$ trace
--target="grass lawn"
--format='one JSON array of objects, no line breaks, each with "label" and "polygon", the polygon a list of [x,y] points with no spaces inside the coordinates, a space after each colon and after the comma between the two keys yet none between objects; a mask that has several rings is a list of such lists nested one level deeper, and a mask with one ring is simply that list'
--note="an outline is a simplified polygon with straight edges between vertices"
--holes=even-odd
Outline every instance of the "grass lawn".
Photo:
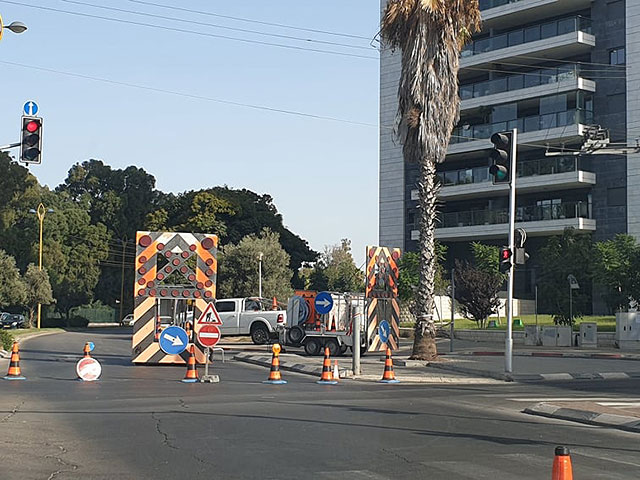
[{"label": "grass lawn", "polygon": [[65,330],[61,328],[40,328],[42,329],[34,328],[30,328],[26,329],[4,329],[4,331],[10,334],[13,338],[18,339],[23,336],[41,332],[62,332]]},{"label": "grass lawn", "polygon": [[[616,327],[615,316],[585,316],[574,320],[575,323],[573,329],[579,331],[579,324],[585,322],[593,322],[597,323],[597,330],[603,332],[614,332]],[[476,322],[466,319],[455,319],[455,329],[473,329],[478,328]],[[529,325],[536,325],[535,315],[523,315],[515,317],[515,319],[522,319],[523,327],[514,326],[514,330],[524,330],[524,326]],[[549,325],[554,325],[553,320],[551,315],[538,314],[538,325],[542,326]],[[506,318],[502,317],[498,325],[497,329],[506,330]],[[402,322],[400,327],[411,327],[414,325],[410,322]],[[490,320],[494,320],[498,323],[498,317],[490,317]]]}]

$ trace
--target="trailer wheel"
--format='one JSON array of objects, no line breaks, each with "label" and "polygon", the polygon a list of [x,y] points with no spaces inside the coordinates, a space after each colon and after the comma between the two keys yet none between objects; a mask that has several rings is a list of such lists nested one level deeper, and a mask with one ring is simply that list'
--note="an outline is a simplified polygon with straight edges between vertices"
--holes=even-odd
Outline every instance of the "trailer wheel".
[{"label": "trailer wheel", "polygon": [[337,340],[330,338],[332,339],[328,339],[325,343],[325,347],[328,347],[329,351],[330,356],[338,356],[338,355],[340,351],[340,347],[338,344]]},{"label": "trailer wheel", "polygon": [[341,356],[345,354],[349,347],[345,344],[344,343],[340,345],[339,355]]},{"label": "trailer wheel", "polygon": [[295,345],[299,345],[303,339],[305,335],[305,333],[302,327],[298,326],[295,326],[290,329],[288,333],[290,342]]},{"label": "trailer wheel", "polygon": [[253,343],[257,345],[261,345],[266,344],[269,340],[270,336],[269,332],[267,328],[264,324],[260,323],[256,323],[252,325],[250,333]]},{"label": "trailer wheel", "polygon": [[321,346],[319,340],[312,338],[310,338],[305,342],[304,347],[305,353],[311,356],[315,356],[319,354],[321,350]]}]

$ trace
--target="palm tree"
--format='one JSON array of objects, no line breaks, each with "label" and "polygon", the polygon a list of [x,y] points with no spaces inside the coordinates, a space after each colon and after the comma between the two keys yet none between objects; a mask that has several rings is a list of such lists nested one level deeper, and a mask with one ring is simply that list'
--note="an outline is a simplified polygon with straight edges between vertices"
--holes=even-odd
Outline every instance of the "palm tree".
[{"label": "palm tree", "polygon": [[436,179],[436,164],[445,160],[451,132],[459,119],[458,71],[460,50],[473,31],[480,28],[480,14],[477,0],[389,0],[382,19],[381,32],[383,38],[391,49],[401,49],[401,76],[398,91],[398,108],[396,124],[396,133],[403,145],[403,154],[405,162],[419,162],[420,172],[418,183],[420,226],[419,250],[420,256],[420,272],[415,304],[416,324],[412,358],[416,359],[433,360],[437,355],[435,340],[435,325],[433,317],[434,299],[434,277],[437,259],[434,243],[435,239],[436,205],[438,186]]}]

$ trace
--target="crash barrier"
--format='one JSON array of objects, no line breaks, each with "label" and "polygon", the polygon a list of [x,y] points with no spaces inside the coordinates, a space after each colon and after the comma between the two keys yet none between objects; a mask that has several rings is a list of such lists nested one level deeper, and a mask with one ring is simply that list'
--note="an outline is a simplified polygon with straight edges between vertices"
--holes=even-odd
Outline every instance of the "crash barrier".
[{"label": "crash barrier", "polygon": [[25,380],[27,377],[22,376],[20,367],[19,354],[19,349],[18,342],[14,342],[12,346],[12,350],[8,372],[4,379],[7,380]]},{"label": "crash barrier", "polygon": [[271,366],[269,376],[267,380],[262,383],[271,384],[286,384],[287,382],[281,378],[279,356],[281,350],[281,346],[277,343],[272,346],[272,355]]},{"label": "crash barrier", "polygon": [[324,354],[323,366],[320,380],[315,383],[322,384],[329,384],[334,385],[338,383],[333,377],[331,367],[330,352],[328,347],[325,347]]},{"label": "crash barrier", "polygon": [[569,449],[563,446],[556,446],[552,470],[552,480],[573,480],[572,467],[571,459]]},{"label": "crash barrier", "polygon": [[393,367],[393,363],[391,353],[391,349],[387,347],[386,354],[385,363],[383,375],[382,379],[378,382],[385,383],[396,383],[400,382],[396,379]]}]

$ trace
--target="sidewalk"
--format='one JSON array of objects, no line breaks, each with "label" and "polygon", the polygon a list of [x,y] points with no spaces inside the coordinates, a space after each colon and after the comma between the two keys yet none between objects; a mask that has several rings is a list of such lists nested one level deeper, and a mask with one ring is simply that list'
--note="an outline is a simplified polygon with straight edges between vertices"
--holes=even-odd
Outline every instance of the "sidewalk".
[{"label": "sidewalk", "polygon": [[600,426],[605,426],[622,430],[640,433],[640,404],[629,402],[594,402],[590,401],[564,402],[553,401],[553,403],[543,402],[525,409],[524,413],[558,419]]}]

